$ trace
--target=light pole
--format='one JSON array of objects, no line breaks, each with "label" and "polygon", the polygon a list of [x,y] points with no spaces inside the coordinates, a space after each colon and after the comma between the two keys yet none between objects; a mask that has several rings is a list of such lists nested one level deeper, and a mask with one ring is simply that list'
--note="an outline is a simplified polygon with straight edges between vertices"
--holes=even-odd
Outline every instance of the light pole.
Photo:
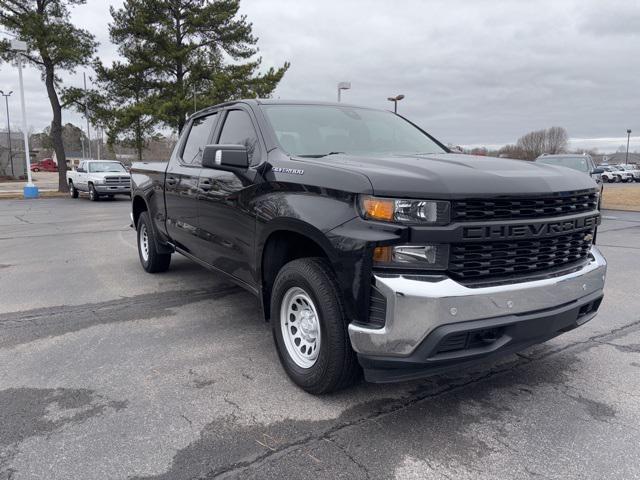
[{"label": "light pole", "polygon": [[7,123],[7,131],[9,155],[9,160],[11,164],[11,168],[12,176],[15,177],[15,173],[13,164],[12,151],[11,139],[10,120],[8,104],[8,98],[13,92],[12,90],[5,94],[1,89],[0,91],[0,95],[4,96],[6,105]]},{"label": "light pole", "polygon": [[22,114],[22,127],[24,139],[26,165],[27,171],[27,183],[23,189],[23,194],[25,198],[38,198],[38,187],[33,184],[31,173],[30,154],[28,136],[26,111],[24,95],[24,90],[22,68],[22,52],[27,52],[27,46],[26,42],[18,40],[11,40],[11,49],[16,52],[16,56],[19,78],[20,97]]},{"label": "light pole", "polygon": [[397,113],[397,105],[398,101],[399,101],[405,98],[406,97],[402,94],[400,94],[394,97],[388,97],[387,101],[388,100],[394,103],[394,113]]},{"label": "light pole", "polygon": [[341,100],[341,91],[351,89],[351,83],[349,82],[339,82],[337,85],[337,99],[339,103]]},{"label": "light pole", "polygon": [[628,163],[629,144],[631,129],[627,129],[628,138],[627,143],[626,156],[625,161],[625,165],[629,164]]}]

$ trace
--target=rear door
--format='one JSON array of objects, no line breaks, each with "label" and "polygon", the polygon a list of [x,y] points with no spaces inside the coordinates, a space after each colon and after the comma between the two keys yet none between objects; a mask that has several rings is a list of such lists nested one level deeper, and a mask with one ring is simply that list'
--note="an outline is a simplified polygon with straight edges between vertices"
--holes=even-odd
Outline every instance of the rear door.
[{"label": "rear door", "polygon": [[217,112],[201,115],[192,119],[185,127],[186,133],[181,140],[181,144],[172,157],[166,171],[165,182],[166,224],[167,232],[175,244],[188,253],[195,255],[197,240],[198,205],[197,201],[198,183],[201,166],[202,151],[206,145],[210,143],[217,119]]},{"label": "rear door", "polygon": [[[255,282],[253,275],[253,260],[255,228],[255,217],[250,208],[249,203],[253,196],[254,183],[249,179],[251,175],[207,168],[202,168],[200,176],[200,181],[198,186],[199,214],[198,224],[204,244],[202,250],[205,261],[216,268],[228,273],[247,284],[254,286]],[[250,109],[243,106],[233,106],[225,112],[221,127],[216,135],[216,144],[246,145],[251,166],[259,165],[266,151],[254,117]]]}]

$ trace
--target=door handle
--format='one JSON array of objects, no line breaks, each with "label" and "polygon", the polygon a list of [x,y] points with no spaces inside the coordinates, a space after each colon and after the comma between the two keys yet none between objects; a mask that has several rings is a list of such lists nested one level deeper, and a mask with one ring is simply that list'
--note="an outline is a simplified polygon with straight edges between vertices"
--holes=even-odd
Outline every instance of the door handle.
[{"label": "door handle", "polygon": [[177,179],[174,177],[167,177],[166,179],[166,183],[169,185],[175,185],[177,183]]}]

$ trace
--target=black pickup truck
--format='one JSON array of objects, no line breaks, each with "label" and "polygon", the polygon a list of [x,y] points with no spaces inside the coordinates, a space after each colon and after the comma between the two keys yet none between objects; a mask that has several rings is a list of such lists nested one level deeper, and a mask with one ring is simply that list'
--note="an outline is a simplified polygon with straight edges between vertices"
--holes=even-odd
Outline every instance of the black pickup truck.
[{"label": "black pickup truck", "polygon": [[385,382],[417,378],[450,369],[464,368],[481,360],[512,353],[570,330],[593,318],[602,300],[607,263],[594,244],[599,215],[597,185],[588,176],[562,168],[531,162],[455,154],[410,121],[390,112],[341,104],[250,100],[224,103],[195,113],[189,120],[168,163],[136,163],[132,169],[132,220],[137,232],[139,256],[144,269],[151,273],[166,271],[175,251],[226,277],[258,296],[266,318],[270,323],[282,366],[293,381],[308,392],[320,394],[348,386],[363,373],[368,381]]}]

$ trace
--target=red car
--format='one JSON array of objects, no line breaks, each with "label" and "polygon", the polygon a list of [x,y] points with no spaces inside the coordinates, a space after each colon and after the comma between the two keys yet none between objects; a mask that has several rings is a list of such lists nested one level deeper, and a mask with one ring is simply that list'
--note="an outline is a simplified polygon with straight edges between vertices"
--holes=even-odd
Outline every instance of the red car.
[{"label": "red car", "polygon": [[44,171],[45,172],[58,172],[58,166],[50,157],[39,162],[31,163],[31,171],[34,172]]}]

